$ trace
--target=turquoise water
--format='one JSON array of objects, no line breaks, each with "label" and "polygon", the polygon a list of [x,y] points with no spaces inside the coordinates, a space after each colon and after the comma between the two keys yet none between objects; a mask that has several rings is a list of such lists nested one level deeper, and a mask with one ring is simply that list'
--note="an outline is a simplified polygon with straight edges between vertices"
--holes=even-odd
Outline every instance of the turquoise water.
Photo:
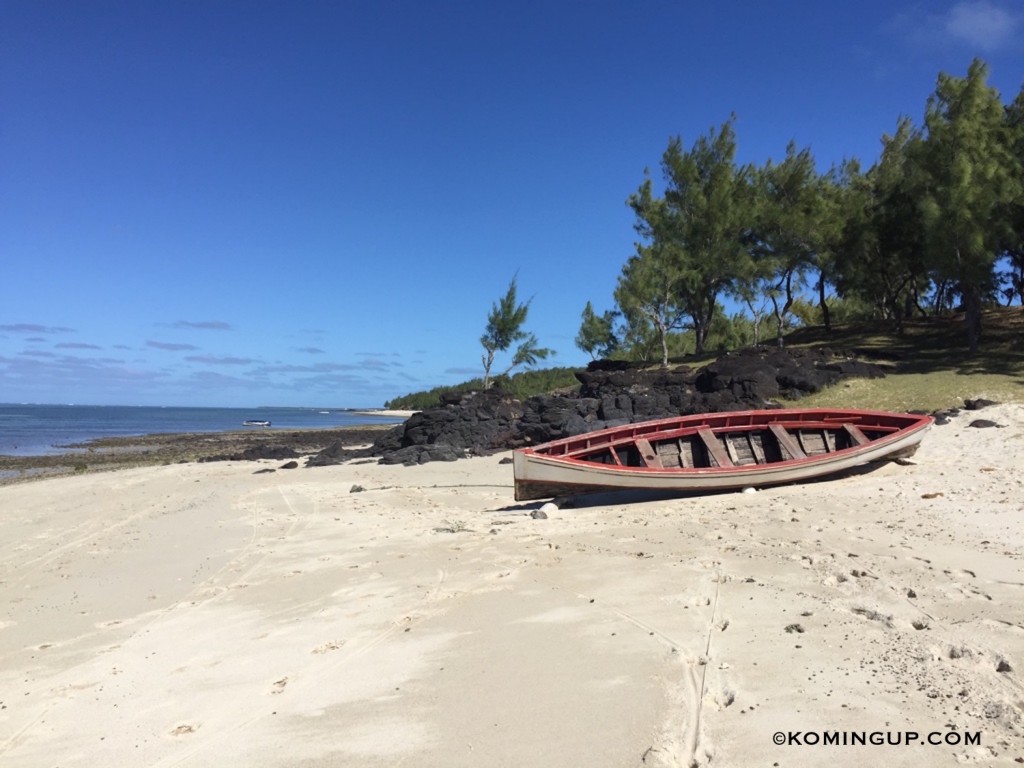
[{"label": "turquoise water", "polygon": [[103,437],[130,436],[159,433],[216,432],[244,429],[242,422],[248,420],[263,420],[272,422],[271,430],[282,429],[333,428],[373,424],[399,423],[400,419],[363,415],[342,409],[316,408],[215,408],[49,405],[28,405],[0,404],[0,455],[43,455],[62,452],[62,446]]}]

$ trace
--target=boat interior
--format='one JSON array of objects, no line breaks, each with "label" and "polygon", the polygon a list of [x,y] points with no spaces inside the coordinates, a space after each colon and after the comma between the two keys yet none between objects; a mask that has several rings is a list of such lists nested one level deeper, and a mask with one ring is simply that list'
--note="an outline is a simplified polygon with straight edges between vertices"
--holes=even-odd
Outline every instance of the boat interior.
[{"label": "boat interior", "polygon": [[793,425],[789,427],[774,423],[742,429],[714,430],[707,427],[689,428],[675,432],[630,437],[593,446],[578,446],[566,453],[566,457],[597,464],[665,469],[726,467],[769,464],[783,461],[804,459],[866,444],[893,431],[884,427],[860,427],[851,423],[820,425]]}]

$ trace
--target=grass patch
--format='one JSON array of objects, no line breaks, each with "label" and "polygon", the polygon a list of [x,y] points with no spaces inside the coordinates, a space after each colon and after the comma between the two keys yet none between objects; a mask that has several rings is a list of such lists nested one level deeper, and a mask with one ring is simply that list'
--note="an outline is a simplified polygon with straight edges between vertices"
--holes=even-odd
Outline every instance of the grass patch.
[{"label": "grass patch", "polygon": [[852,379],[843,381],[821,392],[796,401],[788,401],[787,405],[795,407],[839,407],[898,411],[924,410],[931,411],[963,406],[963,400],[982,398],[1002,402],[1024,402],[1024,385],[1019,377],[1002,374],[983,374],[965,375],[952,371],[935,371],[927,373],[893,373],[882,379]]},{"label": "grass patch", "polygon": [[863,326],[836,327],[831,335],[820,328],[799,329],[786,339],[790,346],[828,346],[835,350],[881,366],[888,373],[885,379],[843,381],[834,387],[792,403],[804,407],[838,407],[871,408],[896,411],[941,409],[960,406],[965,399],[984,398],[1002,402],[1024,402],[1024,309],[1014,307],[987,310],[984,315],[982,343],[976,356],[967,356],[962,315],[908,323],[902,335],[889,333],[879,327]]}]

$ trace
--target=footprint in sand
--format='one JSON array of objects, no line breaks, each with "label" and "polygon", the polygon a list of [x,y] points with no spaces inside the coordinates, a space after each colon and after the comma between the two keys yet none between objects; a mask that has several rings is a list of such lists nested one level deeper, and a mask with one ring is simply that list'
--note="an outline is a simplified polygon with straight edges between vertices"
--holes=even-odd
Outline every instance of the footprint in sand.
[{"label": "footprint in sand", "polygon": [[717,691],[712,695],[712,699],[717,709],[723,710],[729,707],[735,702],[736,696],[735,692],[728,688],[722,688],[721,690]]},{"label": "footprint in sand", "polygon": [[318,646],[310,651],[313,654],[324,654],[328,652],[340,649],[344,645],[345,641],[331,641]]}]

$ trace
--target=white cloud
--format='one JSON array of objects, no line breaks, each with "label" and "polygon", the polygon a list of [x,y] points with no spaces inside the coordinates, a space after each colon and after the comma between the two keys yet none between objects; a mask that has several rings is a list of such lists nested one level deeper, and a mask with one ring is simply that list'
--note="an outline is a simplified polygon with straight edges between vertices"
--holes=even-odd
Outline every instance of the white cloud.
[{"label": "white cloud", "polygon": [[951,37],[962,41],[986,51],[996,50],[1016,39],[1016,30],[1020,22],[1020,15],[1016,16],[986,0],[982,0],[975,2],[967,1],[956,4],[944,18],[944,31]]},{"label": "white cloud", "polygon": [[148,340],[145,344],[149,347],[170,351],[189,351],[198,350],[198,347],[190,344],[181,343],[159,342],[161,341]]},{"label": "white cloud", "polygon": [[929,12],[920,6],[895,15],[882,27],[886,32],[916,47],[928,50],[942,49],[952,46],[967,46],[976,53],[992,53],[1000,49],[1011,49],[1017,45],[1018,30],[1024,27],[1024,11],[1014,9],[1003,0],[962,0],[942,12]]},{"label": "white cloud", "polygon": [[30,323],[17,323],[15,324],[0,325],[0,331],[4,331],[18,333],[64,333],[73,331],[73,329],[62,326],[47,326]]},{"label": "white cloud", "polygon": [[231,356],[199,355],[185,357],[186,361],[212,365],[247,365],[256,361],[251,358]]},{"label": "white cloud", "polygon": [[175,322],[173,327],[181,329],[214,330],[232,330],[232,326],[228,322],[214,320],[208,321],[190,321],[183,320]]}]

